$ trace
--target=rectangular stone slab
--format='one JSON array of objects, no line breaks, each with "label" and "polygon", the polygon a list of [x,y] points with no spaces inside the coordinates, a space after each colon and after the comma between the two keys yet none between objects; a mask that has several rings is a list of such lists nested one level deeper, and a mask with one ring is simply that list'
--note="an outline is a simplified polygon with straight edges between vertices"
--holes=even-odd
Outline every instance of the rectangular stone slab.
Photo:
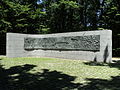
[{"label": "rectangular stone slab", "polygon": [[24,40],[24,49],[27,50],[43,49],[50,50],[76,50],[91,51],[99,51],[100,49],[100,35],[88,35],[86,36],[77,36],[61,37],[53,37],[41,38],[37,38],[25,37]]},{"label": "rectangular stone slab", "polygon": [[84,60],[100,62],[112,62],[112,31],[110,30],[98,30],[96,31],[89,31],[73,32],[65,33],[47,34],[29,34],[11,33],[7,33],[6,51],[6,56],[9,57],[41,57],[58,58],[76,60]]}]

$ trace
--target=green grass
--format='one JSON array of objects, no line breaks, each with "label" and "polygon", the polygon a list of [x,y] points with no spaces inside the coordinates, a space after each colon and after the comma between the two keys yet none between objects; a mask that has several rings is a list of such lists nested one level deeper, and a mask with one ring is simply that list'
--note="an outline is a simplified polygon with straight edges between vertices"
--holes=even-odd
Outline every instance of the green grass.
[{"label": "green grass", "polygon": [[0,60],[2,67],[1,71],[1,75],[5,74],[6,76],[1,79],[4,81],[7,77],[7,81],[8,82],[4,82],[5,84],[7,83],[6,88],[6,90],[33,90],[31,89],[40,90],[120,90],[120,67],[120,63],[116,62],[112,64],[102,64],[80,60],[68,60],[64,59],[46,58],[10,58],[0,57],[1,60]]}]

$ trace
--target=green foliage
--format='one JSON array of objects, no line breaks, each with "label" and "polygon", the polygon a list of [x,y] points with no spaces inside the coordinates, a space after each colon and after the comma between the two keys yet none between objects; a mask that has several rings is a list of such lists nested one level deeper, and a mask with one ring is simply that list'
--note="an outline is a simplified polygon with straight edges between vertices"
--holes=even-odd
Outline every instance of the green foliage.
[{"label": "green foliage", "polygon": [[32,6],[33,5],[29,4],[24,5],[19,3],[8,1],[1,1],[0,4],[1,5],[0,8],[0,17],[1,15],[0,22],[0,32],[3,33],[8,32],[23,33],[41,33],[42,28],[41,25],[44,25],[42,21],[44,21],[45,12],[42,11],[41,8],[37,8],[35,9],[31,8]]},{"label": "green foliage", "polygon": [[43,0],[42,3],[38,4],[37,3],[38,0],[1,0],[0,3],[0,31],[1,33],[10,32],[30,33],[48,33],[67,32],[75,31],[88,30],[95,30],[103,28],[106,29],[112,29],[114,34],[116,34],[120,31],[118,31],[120,23],[120,1],[118,0],[73,0]]},{"label": "green foliage", "polygon": [[66,1],[62,0],[58,2],[51,3],[50,6],[47,7],[46,10],[48,22],[47,22],[49,29],[50,27],[50,32],[54,33],[61,32],[65,32],[76,31],[80,29],[80,26],[78,20],[80,21],[79,13],[80,7],[76,2],[72,1]]},{"label": "green foliage", "polygon": [[102,18],[99,19],[103,22],[100,23],[102,23],[101,27],[106,28],[113,30],[113,33],[116,34],[120,31],[117,30],[119,29],[120,21],[120,14],[119,16],[120,12],[119,9],[120,11],[120,1],[116,0],[104,0],[104,6],[102,6],[103,9],[103,13],[101,14]]}]

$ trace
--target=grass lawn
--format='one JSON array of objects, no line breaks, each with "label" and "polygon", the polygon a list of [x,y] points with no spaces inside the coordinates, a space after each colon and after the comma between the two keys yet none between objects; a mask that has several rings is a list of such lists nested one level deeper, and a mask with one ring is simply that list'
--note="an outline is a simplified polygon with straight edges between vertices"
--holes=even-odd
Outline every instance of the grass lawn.
[{"label": "grass lawn", "polygon": [[12,58],[0,57],[0,65],[1,63],[0,72],[0,90],[120,90],[120,63],[119,61],[113,62],[115,63],[109,64],[97,63],[79,60],[67,60],[63,59],[47,58]]}]

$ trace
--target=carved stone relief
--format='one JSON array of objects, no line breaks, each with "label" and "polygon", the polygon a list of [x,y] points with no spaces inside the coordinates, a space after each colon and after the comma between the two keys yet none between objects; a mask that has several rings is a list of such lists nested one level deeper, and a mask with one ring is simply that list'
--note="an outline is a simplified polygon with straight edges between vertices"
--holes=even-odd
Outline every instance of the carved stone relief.
[{"label": "carved stone relief", "polygon": [[33,49],[44,49],[48,50],[46,49],[50,50],[48,49],[53,50],[76,50],[91,51],[99,51],[100,49],[100,35],[90,35],[86,36],[76,36],[60,37],[55,37],[39,38],[29,38],[31,37],[24,38],[24,49],[28,50]]}]

